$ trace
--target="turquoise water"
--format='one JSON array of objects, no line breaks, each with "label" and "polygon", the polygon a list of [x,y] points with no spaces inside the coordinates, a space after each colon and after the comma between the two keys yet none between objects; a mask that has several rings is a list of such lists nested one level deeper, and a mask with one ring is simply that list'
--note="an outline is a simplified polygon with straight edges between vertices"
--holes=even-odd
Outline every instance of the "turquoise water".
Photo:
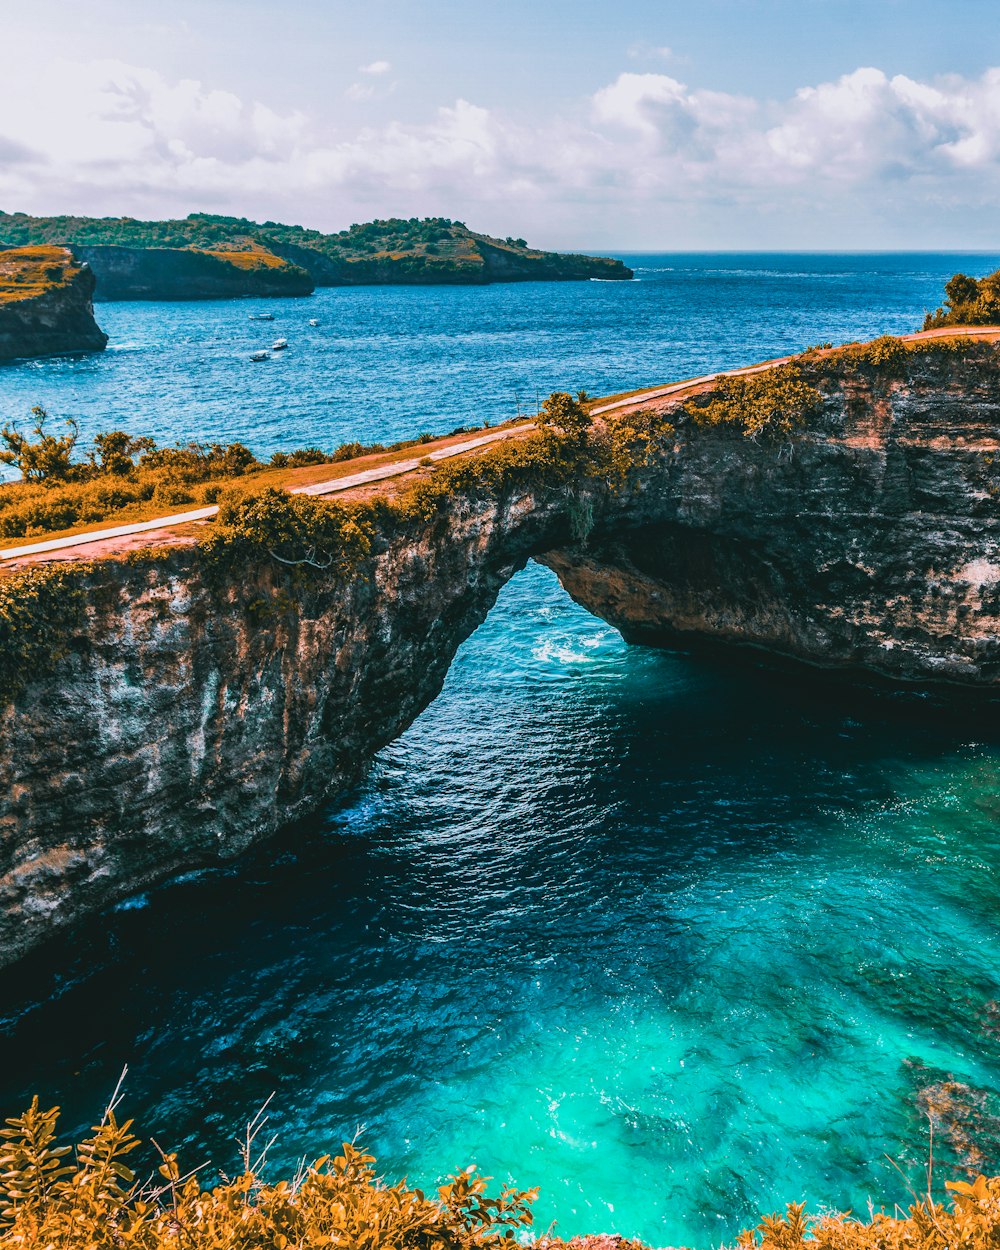
[{"label": "turquoise water", "polygon": [[[1000,1167],[1000,738],[991,723],[904,699],[625,645],[616,633],[572,604],[549,572],[533,564],[508,585],[487,622],[461,649],[440,699],[376,762],[366,783],[327,813],[223,871],[192,875],[137,900],[0,980],[0,1114],[12,1113],[36,1089],[64,1105],[69,1125],[87,1123],[128,1062],[128,1111],[195,1165],[207,1157],[231,1168],[239,1127],[272,1092],[275,1171],[363,1126],[385,1172],[425,1183],[474,1160],[485,1173],[542,1188],[537,1217],[565,1232],[605,1230],[709,1248],[789,1198],[863,1210],[868,1199],[909,1200],[886,1154],[916,1177],[928,1153],[922,1090],[970,1112],[984,1167]],[[689,374],[818,341],[911,327],[956,267],[982,272],[1000,258],[710,258],[640,266],[643,282],[439,291],[327,292],[303,308],[349,308],[384,344],[344,351],[334,441],[436,428],[400,385],[406,369],[428,395],[438,372],[448,383],[435,397],[439,429],[505,410],[508,375],[599,391]],[[50,362],[0,371],[3,406],[42,398],[97,425],[140,409],[178,437],[210,433],[179,397],[187,391],[255,447],[255,428],[205,380],[223,366],[197,335],[218,324],[245,329],[246,304],[104,306],[102,322],[153,346],[91,362]],[[323,347],[313,384],[303,344],[263,382],[282,438],[320,442],[336,350]],[[957,1144],[938,1137],[939,1182],[955,1173]],[[171,356],[181,323],[200,345],[186,360]],[[465,375],[476,411],[461,408]]]}]

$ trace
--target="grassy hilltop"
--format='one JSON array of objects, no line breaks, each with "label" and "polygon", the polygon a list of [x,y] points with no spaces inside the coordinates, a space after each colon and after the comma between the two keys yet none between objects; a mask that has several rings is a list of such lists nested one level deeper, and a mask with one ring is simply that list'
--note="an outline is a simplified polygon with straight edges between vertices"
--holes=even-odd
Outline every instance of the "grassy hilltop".
[{"label": "grassy hilltop", "polygon": [[524,239],[499,239],[472,231],[465,224],[444,218],[381,219],[330,234],[294,225],[207,214],[192,214],[181,220],[143,221],[132,218],[38,217],[0,212],[0,243],[10,246],[65,243],[90,263],[96,272],[101,295],[102,263],[113,255],[103,249],[208,253],[238,267],[259,270],[290,265],[305,271],[316,285],[395,284],[480,284],[496,281],[610,279],[628,280],[633,273],[619,260],[530,249]]}]

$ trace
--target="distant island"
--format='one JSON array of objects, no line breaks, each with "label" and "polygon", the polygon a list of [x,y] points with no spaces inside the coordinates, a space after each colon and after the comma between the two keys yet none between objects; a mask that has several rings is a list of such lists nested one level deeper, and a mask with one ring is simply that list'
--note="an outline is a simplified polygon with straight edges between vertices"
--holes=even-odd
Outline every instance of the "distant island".
[{"label": "distant island", "polygon": [[380,219],[331,234],[293,225],[198,213],[181,220],[145,221],[132,218],[40,217],[0,211],[0,248],[46,245],[69,246],[77,259],[90,265],[97,282],[95,299],[181,299],[307,295],[317,286],[370,285],[481,284],[537,280],[630,280],[634,274],[618,259],[536,250],[520,238],[499,239],[472,231],[463,223],[443,218]]},{"label": "distant island", "polygon": [[94,275],[86,265],[78,262],[66,247],[37,246],[0,251],[0,361],[48,355],[103,350],[108,340],[94,319],[92,300],[95,287]]}]

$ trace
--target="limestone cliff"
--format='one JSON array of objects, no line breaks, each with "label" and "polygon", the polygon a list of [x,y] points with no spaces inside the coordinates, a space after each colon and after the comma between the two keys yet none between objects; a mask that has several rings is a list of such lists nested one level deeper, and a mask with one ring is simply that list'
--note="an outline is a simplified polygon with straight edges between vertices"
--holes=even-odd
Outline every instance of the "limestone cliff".
[{"label": "limestone cliff", "polygon": [[92,302],[95,285],[94,275],[87,266],[76,263],[68,250],[60,247],[41,246],[0,250],[0,360],[100,350],[106,346],[107,338],[95,321]]},{"label": "limestone cliff", "polygon": [[548,561],[574,596],[636,640],[673,643],[708,638],[832,668],[870,672],[892,681],[992,691],[1000,685],[1000,355],[990,343],[922,350],[891,371],[831,358],[811,368],[823,404],[806,429],[787,440],[750,439],[734,428],[702,425],[676,400],[659,400],[658,438],[633,446],[631,464],[619,471],[599,457],[569,480],[513,476],[444,497],[431,516],[381,515],[372,551],[350,577],[293,573],[266,557],[214,574],[193,545],[78,568],[83,613],[49,673],[35,663],[16,699],[0,713],[0,959],[8,962],[71,922],[176,871],[228,856],[321,807],[361,775],[375,751],[398,735],[437,694],[456,649],[484,618],[504,582],[533,555]]},{"label": "limestone cliff", "polygon": [[140,299],[173,300],[221,298],[304,296],[311,294],[315,285],[308,273],[300,267],[261,249],[225,252],[196,249],[87,245],[74,244],[73,252],[89,265],[97,279],[96,297],[100,300]]},{"label": "limestone cliff", "polygon": [[826,398],[822,413],[803,434],[784,444],[756,444],[736,431],[700,431],[692,438],[690,417],[682,417],[676,455],[656,474],[657,505],[645,523],[595,535],[585,551],[551,553],[544,557],[576,600],[618,628],[629,641],[674,646],[708,642],[747,646],[828,668],[852,668],[906,683],[946,682],[982,688],[1000,688],[1000,359],[994,346],[981,345],[959,355],[929,343],[909,357],[903,377],[877,369],[816,365]]}]

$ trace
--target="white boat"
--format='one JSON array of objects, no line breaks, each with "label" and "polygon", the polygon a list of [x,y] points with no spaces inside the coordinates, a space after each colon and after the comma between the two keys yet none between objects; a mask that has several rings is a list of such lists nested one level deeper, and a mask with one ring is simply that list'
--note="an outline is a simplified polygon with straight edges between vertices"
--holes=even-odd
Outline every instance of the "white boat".
[{"label": "white boat", "polygon": [[278,338],[271,346],[271,351],[278,351],[286,349],[288,346],[287,340],[283,338]]},{"label": "white boat", "polygon": [[318,326],[318,319],[314,318],[310,318],[308,322],[309,326]]},{"label": "white boat", "polygon": [[254,319],[264,321],[273,321],[274,317],[273,314],[265,312],[266,313],[259,313],[255,315],[251,315],[251,319]]},{"label": "white boat", "polygon": [[259,350],[252,353],[249,358],[251,362],[257,362],[267,360],[271,358],[269,350]]}]

